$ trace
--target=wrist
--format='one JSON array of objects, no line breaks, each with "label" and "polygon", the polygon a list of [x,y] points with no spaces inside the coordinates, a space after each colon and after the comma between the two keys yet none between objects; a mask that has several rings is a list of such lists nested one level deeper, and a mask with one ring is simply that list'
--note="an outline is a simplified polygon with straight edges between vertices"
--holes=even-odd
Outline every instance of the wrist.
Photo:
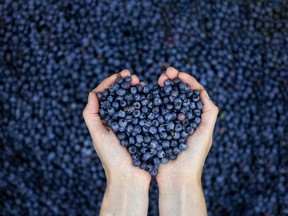
[{"label": "wrist", "polygon": [[181,175],[183,176],[173,177],[163,176],[163,179],[162,176],[159,178],[157,177],[156,179],[160,190],[167,190],[171,191],[174,190],[178,190],[186,187],[198,188],[202,188],[201,179],[201,175],[197,176],[192,175]]},{"label": "wrist", "polygon": [[120,215],[128,215],[126,216],[132,215],[134,216],[147,215],[149,194],[149,186],[150,182],[136,176],[134,178],[130,178],[130,176],[121,176],[112,174],[107,179],[107,186],[104,197],[100,215],[114,215],[116,211],[116,213]]},{"label": "wrist", "polygon": [[149,190],[149,189],[151,178],[150,176],[140,176],[136,174],[122,175],[120,175],[115,173],[113,174],[107,175],[107,187],[114,188],[120,187],[125,188],[125,187],[129,188],[133,188],[133,189],[137,188],[137,191],[140,192],[140,191],[145,192]]}]

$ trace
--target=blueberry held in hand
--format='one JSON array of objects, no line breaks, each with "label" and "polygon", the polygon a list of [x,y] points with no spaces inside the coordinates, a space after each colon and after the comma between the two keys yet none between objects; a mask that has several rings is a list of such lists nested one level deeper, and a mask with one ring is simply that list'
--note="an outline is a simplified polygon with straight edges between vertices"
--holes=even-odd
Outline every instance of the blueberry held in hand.
[{"label": "blueberry held in hand", "polygon": [[171,160],[175,160],[180,153],[189,147],[185,142],[187,137],[192,134],[200,123],[203,105],[200,99],[200,90],[191,90],[189,85],[177,78],[173,80],[166,80],[163,87],[156,85],[150,90],[140,84],[131,87],[131,77],[127,77],[123,78],[119,77],[114,84],[112,84],[109,89],[97,94],[100,100],[100,116],[115,133],[120,141],[121,145],[125,146],[130,154],[133,161],[133,165],[145,170],[153,176],[157,175],[160,164],[164,164]]}]

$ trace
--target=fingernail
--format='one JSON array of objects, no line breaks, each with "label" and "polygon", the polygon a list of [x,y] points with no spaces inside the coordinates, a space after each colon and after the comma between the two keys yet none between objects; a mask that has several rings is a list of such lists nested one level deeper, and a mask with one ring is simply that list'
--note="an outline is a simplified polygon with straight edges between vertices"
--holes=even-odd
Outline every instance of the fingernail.
[{"label": "fingernail", "polygon": [[91,97],[92,93],[90,92],[89,91],[88,100],[88,104],[91,100]]},{"label": "fingernail", "polygon": [[207,99],[211,99],[210,98],[206,90],[204,91],[204,95]]}]

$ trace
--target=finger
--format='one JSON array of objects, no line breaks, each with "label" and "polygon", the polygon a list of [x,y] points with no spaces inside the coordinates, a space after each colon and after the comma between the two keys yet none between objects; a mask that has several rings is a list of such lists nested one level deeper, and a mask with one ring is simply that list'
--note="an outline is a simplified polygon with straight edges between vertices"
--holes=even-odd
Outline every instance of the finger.
[{"label": "finger", "polygon": [[124,78],[128,76],[131,76],[131,74],[129,70],[125,69],[123,70],[118,74],[123,78]]},{"label": "finger", "polygon": [[99,102],[95,92],[91,92],[89,93],[88,102],[84,110],[83,111],[83,116],[86,124],[91,135],[94,140],[95,137],[95,139],[106,130],[98,113],[99,111]]},{"label": "finger", "polygon": [[167,77],[171,80],[175,79],[178,75],[179,73],[177,69],[176,71],[176,69],[172,67],[168,67],[166,71],[166,73]]},{"label": "finger", "polygon": [[139,78],[135,75],[131,75],[131,80],[132,78],[131,85],[134,86],[140,82]]},{"label": "finger", "polygon": [[114,74],[112,75],[101,82],[93,91],[94,92],[100,92],[104,91],[104,90],[109,88],[116,80],[118,78],[118,74]]},{"label": "finger", "polygon": [[140,82],[141,85],[144,86],[145,86],[145,83],[144,82]]},{"label": "finger", "polygon": [[205,130],[209,130],[209,133],[213,134],[213,131],[217,117],[219,111],[217,107],[212,101],[209,96],[206,90],[202,90],[200,93],[200,98],[204,105],[202,112],[201,121],[201,123],[200,123]]},{"label": "finger", "polygon": [[180,72],[178,76],[179,79],[184,82],[188,84],[191,88],[192,89],[204,90],[204,87],[192,76],[186,73],[182,72]]},{"label": "finger", "polygon": [[159,77],[158,82],[159,86],[163,87],[164,85],[164,81],[168,79],[168,77],[165,73],[163,74]]}]

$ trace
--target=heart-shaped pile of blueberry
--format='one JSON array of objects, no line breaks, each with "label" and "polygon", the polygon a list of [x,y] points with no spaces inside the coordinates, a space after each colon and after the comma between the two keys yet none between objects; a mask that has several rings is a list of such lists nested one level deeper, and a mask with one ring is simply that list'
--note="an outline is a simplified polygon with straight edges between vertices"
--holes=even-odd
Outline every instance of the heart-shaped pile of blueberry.
[{"label": "heart-shaped pile of blueberry", "polygon": [[100,101],[100,108],[99,112],[100,116],[117,135],[122,145],[126,147],[131,155],[134,165],[149,172],[152,176],[156,176],[161,163],[165,164],[170,160],[175,160],[178,154],[187,149],[186,138],[195,131],[201,120],[201,116],[203,104],[200,98],[200,90],[191,90],[190,86],[177,78],[173,80],[166,80],[163,87],[156,85],[150,90],[140,84],[131,87],[131,77],[127,77],[123,78],[119,77],[109,88],[98,94]]}]

